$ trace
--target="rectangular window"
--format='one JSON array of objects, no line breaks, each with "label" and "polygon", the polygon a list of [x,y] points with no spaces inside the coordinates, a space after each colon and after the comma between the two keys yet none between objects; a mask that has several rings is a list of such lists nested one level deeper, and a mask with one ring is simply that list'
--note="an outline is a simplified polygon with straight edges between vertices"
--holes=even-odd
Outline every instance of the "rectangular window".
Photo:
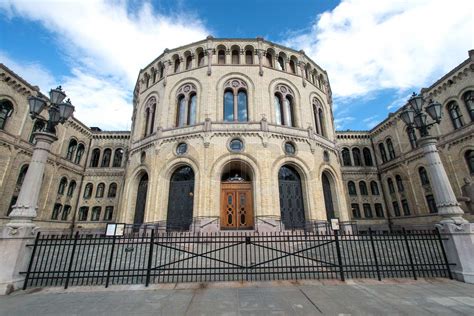
[{"label": "rectangular window", "polygon": [[383,208],[381,203],[375,203],[375,208],[376,216],[380,218],[383,218],[384,216]]},{"label": "rectangular window", "polygon": [[360,207],[359,209],[359,204],[355,203],[353,203],[352,205],[351,203],[352,213],[353,218],[361,218]]},{"label": "rectangular window", "polygon": [[364,212],[364,216],[367,218],[372,218],[373,216],[371,206],[369,203],[364,203],[363,206]]},{"label": "rectangular window", "polygon": [[393,201],[395,202],[392,202],[393,209],[395,216],[399,217],[400,215],[401,217],[400,209],[397,201]]},{"label": "rectangular window", "polygon": [[402,206],[404,215],[408,216],[409,214],[410,216],[410,210],[409,205],[406,199],[402,200]]},{"label": "rectangular window", "polygon": [[81,221],[87,221],[88,215],[89,207],[82,207],[79,209],[78,220]]},{"label": "rectangular window", "polygon": [[433,214],[438,212],[435,200],[433,195],[427,195],[426,197],[427,205],[428,203],[429,212]]},{"label": "rectangular window", "polygon": [[100,219],[101,208],[100,206],[96,206],[92,208],[91,221],[99,221]]},{"label": "rectangular window", "polygon": [[68,219],[69,214],[71,210],[71,206],[69,205],[65,205],[61,216],[61,220],[63,220],[64,221]]},{"label": "rectangular window", "polygon": [[106,206],[104,216],[104,221],[111,221],[113,216],[113,211],[114,207],[112,206]]},{"label": "rectangular window", "polygon": [[62,205],[58,203],[57,202],[54,206],[51,218],[53,220],[57,220],[59,216],[60,211],[61,213]]}]

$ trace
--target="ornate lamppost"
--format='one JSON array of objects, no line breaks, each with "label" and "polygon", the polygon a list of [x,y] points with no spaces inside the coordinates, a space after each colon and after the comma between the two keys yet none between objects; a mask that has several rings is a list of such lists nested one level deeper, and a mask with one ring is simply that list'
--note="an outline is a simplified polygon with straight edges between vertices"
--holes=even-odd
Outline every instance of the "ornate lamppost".
[{"label": "ornate lamppost", "polygon": [[[409,128],[415,128],[420,131],[421,137],[418,141],[418,145],[423,149],[424,155],[428,163],[428,168],[430,175],[438,213],[442,218],[441,223],[463,224],[468,222],[462,217],[464,213],[460,207],[450,183],[447,174],[441,161],[437,147],[436,148],[437,139],[429,134],[429,130],[433,125],[441,123],[441,104],[432,100],[425,106],[425,101],[421,95],[417,95],[414,93],[408,101],[409,105],[401,112],[400,117]],[[428,122],[428,116],[431,118],[432,122]]]},{"label": "ornate lamppost", "polygon": [[13,207],[9,216],[11,219],[7,225],[11,227],[29,226],[32,227],[36,226],[30,221],[37,216],[38,200],[41,187],[44,170],[51,145],[57,138],[55,134],[55,128],[58,124],[63,123],[73,114],[74,108],[69,99],[63,103],[66,95],[60,86],[55,89],[50,89],[50,99],[48,101],[38,96],[30,96],[28,99],[31,118],[36,119],[44,109],[48,108],[49,117],[44,131],[35,132],[34,135],[36,142],[33,152],[32,158],[26,174],[16,203]]}]

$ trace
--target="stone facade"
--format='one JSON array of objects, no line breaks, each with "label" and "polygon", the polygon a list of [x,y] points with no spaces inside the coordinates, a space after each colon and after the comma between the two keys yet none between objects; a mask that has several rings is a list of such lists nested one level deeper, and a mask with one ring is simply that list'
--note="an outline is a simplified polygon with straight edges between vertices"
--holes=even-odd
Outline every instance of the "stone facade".
[{"label": "stone facade", "polygon": [[[225,216],[223,185],[235,174],[251,183],[248,208],[252,210],[252,225],[241,226],[246,229],[277,229],[282,222],[281,212],[300,212],[306,221],[316,223],[334,215],[342,221],[356,221],[361,225],[389,225],[428,224],[438,220],[436,214],[429,211],[426,196],[430,194],[429,184],[421,185],[418,170],[424,163],[420,149],[411,147],[404,125],[395,112],[370,131],[335,132],[332,110],[331,90],[327,73],[301,51],[297,51],[260,39],[208,39],[171,50],[167,50],[139,73],[134,92],[131,132],[109,132],[87,127],[74,117],[56,128],[58,141],[53,143],[41,189],[37,222],[42,229],[102,228],[106,222],[145,223],[166,223],[172,212],[185,212],[190,206],[192,227],[199,230],[218,229]],[[471,50],[469,58],[430,87],[421,91],[426,99],[433,98],[442,103],[445,113],[441,125],[433,128],[432,132],[439,137],[439,149],[455,192],[460,198],[465,177],[473,176],[466,162],[467,151],[473,150],[473,124],[464,99],[467,92],[473,90],[474,55]],[[27,97],[39,93],[38,88],[30,85],[4,65],[0,65],[0,102],[13,108],[0,132],[0,223],[6,223],[9,209],[18,191],[23,167],[29,163],[33,149],[31,135],[35,123],[29,118]],[[295,172],[300,184],[300,193],[294,192],[296,206],[286,205],[279,197],[285,184],[281,172],[285,167]],[[463,126],[454,129],[446,108],[453,100],[457,103],[462,114]],[[180,199],[174,191],[186,182],[174,183],[177,175],[187,167],[193,178]],[[390,137],[393,150],[386,148],[387,162],[382,161],[378,144],[386,146]],[[348,149],[351,167],[344,163],[343,149]],[[349,194],[348,183],[353,181],[356,191]],[[371,164],[364,160],[364,152],[370,152]],[[400,216],[393,209],[395,200],[399,204]],[[388,187],[388,178],[393,180],[395,192]],[[357,160],[355,148],[360,148],[360,164]],[[238,141],[242,147],[234,147],[233,139]],[[72,180],[76,184],[74,190],[69,190]],[[359,204],[359,212],[352,209]],[[80,146],[85,149],[78,155]]]}]

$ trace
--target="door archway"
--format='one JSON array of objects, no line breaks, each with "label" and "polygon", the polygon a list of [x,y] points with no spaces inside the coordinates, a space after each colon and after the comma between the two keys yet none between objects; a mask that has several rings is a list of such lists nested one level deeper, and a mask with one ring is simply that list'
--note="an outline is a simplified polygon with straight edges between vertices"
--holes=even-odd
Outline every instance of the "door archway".
[{"label": "door archway", "polygon": [[280,168],[278,175],[279,187],[279,196],[280,204],[281,220],[286,229],[300,229],[305,227],[305,217],[304,204],[302,190],[301,178],[299,174],[292,166],[285,165]]},{"label": "door archway", "polygon": [[325,171],[322,174],[322,181],[324,200],[326,212],[327,220],[329,220],[336,217],[335,212],[332,194],[331,183],[328,176]]},{"label": "door archway", "polygon": [[148,179],[148,174],[144,173],[141,177],[139,181],[137,192],[135,211],[134,220],[134,226],[140,226],[144,221],[145,210],[147,197]]},{"label": "door archway", "polygon": [[194,172],[190,166],[182,166],[175,171],[171,176],[169,193],[167,217],[167,231],[184,231],[189,230],[193,220],[194,183],[195,175],[194,177]]}]

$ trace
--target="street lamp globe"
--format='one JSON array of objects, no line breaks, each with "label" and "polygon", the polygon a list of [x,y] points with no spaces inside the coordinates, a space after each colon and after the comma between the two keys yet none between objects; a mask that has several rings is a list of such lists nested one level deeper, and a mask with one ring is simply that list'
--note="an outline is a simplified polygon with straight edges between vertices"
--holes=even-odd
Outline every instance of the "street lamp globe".
[{"label": "street lamp globe", "polygon": [[46,106],[46,102],[42,98],[35,96],[29,96],[28,99],[30,111],[30,113],[32,116],[36,116],[40,114]]},{"label": "street lamp globe", "polygon": [[409,103],[412,107],[415,112],[419,112],[422,110],[423,100],[422,96],[420,95],[416,95],[416,94],[414,91],[411,97],[408,101]]},{"label": "street lamp globe", "polygon": [[58,105],[60,117],[60,121],[63,122],[65,122],[73,113],[75,108],[74,107],[71,103],[72,102],[68,99],[67,101],[62,103]]},{"label": "street lamp globe", "polygon": [[401,112],[400,117],[405,124],[409,126],[413,125],[414,121],[414,110],[410,108],[405,108],[405,110]]},{"label": "street lamp globe", "polygon": [[440,122],[441,118],[441,104],[438,102],[431,100],[429,104],[425,109],[428,114],[434,121],[439,122]]},{"label": "street lamp globe", "polygon": [[59,86],[55,89],[51,89],[49,95],[50,93],[50,102],[54,104],[58,104],[62,102],[66,96],[66,95],[62,89],[61,86]]}]

